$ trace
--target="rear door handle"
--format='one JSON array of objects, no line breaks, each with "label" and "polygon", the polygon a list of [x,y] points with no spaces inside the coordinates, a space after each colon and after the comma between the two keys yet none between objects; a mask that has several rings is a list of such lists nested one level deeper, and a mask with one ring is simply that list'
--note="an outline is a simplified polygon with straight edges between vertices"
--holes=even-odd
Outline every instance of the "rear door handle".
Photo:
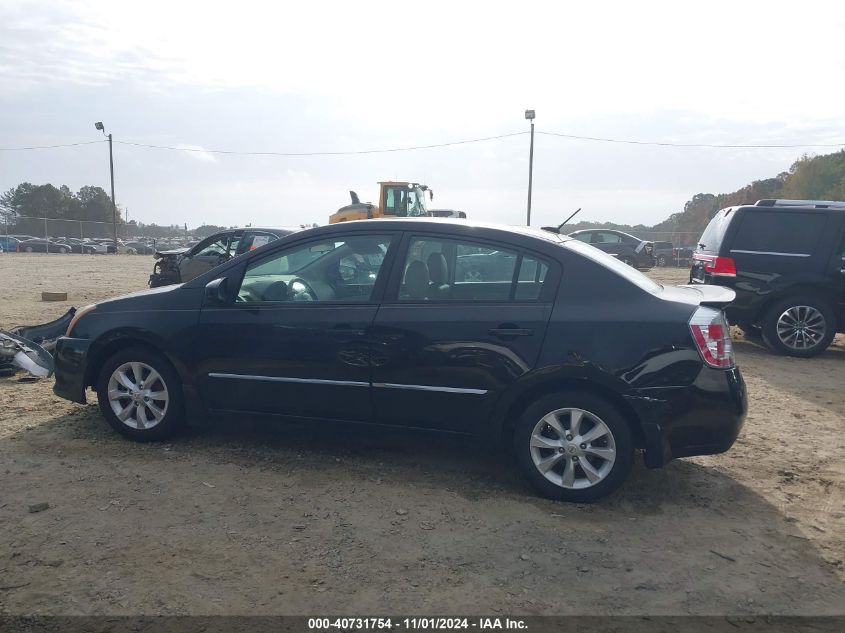
[{"label": "rear door handle", "polygon": [[488,331],[491,335],[503,337],[520,336],[532,336],[534,333],[534,329],[513,327],[501,327],[497,328],[493,328]]}]

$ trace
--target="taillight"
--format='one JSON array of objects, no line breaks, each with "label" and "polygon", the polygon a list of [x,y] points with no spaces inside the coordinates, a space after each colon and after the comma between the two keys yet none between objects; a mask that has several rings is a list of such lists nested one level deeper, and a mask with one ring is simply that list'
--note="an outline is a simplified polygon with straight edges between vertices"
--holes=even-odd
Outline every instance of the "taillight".
[{"label": "taillight", "polygon": [[701,261],[704,267],[704,271],[712,275],[721,276],[727,276],[736,277],[736,263],[732,258],[727,257],[704,255],[697,253],[693,255],[693,261]]},{"label": "taillight", "polygon": [[693,315],[689,323],[692,336],[703,359],[710,367],[727,368],[735,366],[735,361],[729,327],[722,311],[706,307],[699,307]]}]

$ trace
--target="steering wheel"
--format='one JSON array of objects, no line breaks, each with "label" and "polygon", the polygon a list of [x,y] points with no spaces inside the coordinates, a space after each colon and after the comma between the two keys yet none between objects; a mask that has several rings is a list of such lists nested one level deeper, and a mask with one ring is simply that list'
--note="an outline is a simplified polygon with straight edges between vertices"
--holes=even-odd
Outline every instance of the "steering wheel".
[{"label": "steering wheel", "polygon": [[313,290],[302,278],[293,279],[288,286],[289,292],[290,301],[316,301],[317,299],[316,293]]}]

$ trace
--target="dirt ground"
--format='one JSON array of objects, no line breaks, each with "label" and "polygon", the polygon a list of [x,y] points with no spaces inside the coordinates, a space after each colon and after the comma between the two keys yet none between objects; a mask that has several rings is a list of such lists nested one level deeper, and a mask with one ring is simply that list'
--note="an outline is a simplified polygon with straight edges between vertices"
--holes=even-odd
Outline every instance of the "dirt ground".
[{"label": "dirt ground", "polygon": [[[77,406],[52,396],[52,379],[30,382],[0,377],[0,614],[382,614],[386,613],[613,614],[845,614],[845,510],[842,499],[845,476],[845,342],[841,337],[820,359],[800,360],[777,357],[735,332],[737,355],[750,395],[750,414],[737,444],[725,455],[679,460],[655,472],[637,465],[629,482],[613,497],[594,505],[567,505],[537,498],[523,485],[510,458],[465,442],[426,436],[247,421],[219,423],[166,444],[135,445],[112,433],[93,405]],[[148,256],[0,255],[0,328],[52,319],[68,308],[144,287],[153,262]],[[662,269],[652,276],[665,283],[683,283],[686,270]],[[69,291],[68,303],[41,303],[40,290]],[[46,511],[29,511],[38,503],[50,504]]]}]

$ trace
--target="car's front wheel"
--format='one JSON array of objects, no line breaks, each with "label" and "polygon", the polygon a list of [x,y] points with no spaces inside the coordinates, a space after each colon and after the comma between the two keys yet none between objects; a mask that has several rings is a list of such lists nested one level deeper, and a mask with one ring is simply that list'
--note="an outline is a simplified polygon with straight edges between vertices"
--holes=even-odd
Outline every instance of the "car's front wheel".
[{"label": "car's front wheel", "polygon": [[102,413],[112,427],[125,436],[136,441],[157,441],[173,435],[181,426],[183,419],[183,405],[181,383],[176,372],[167,360],[159,354],[143,348],[129,348],[120,351],[109,358],[103,366],[96,386],[99,405]]},{"label": "car's front wheel", "polygon": [[820,298],[809,296],[799,296],[779,301],[771,306],[764,317],[762,331],[763,338],[767,345],[779,353],[799,357],[813,357],[823,352],[830,344],[836,333],[835,315],[830,305]]},{"label": "car's front wheel", "polygon": [[624,482],[632,466],[634,449],[631,431],[623,415],[609,402],[591,393],[576,391],[567,391],[544,396],[528,407],[516,425],[514,433],[514,448],[519,466],[527,480],[538,493],[549,498],[572,502],[590,502],[610,494]]}]

